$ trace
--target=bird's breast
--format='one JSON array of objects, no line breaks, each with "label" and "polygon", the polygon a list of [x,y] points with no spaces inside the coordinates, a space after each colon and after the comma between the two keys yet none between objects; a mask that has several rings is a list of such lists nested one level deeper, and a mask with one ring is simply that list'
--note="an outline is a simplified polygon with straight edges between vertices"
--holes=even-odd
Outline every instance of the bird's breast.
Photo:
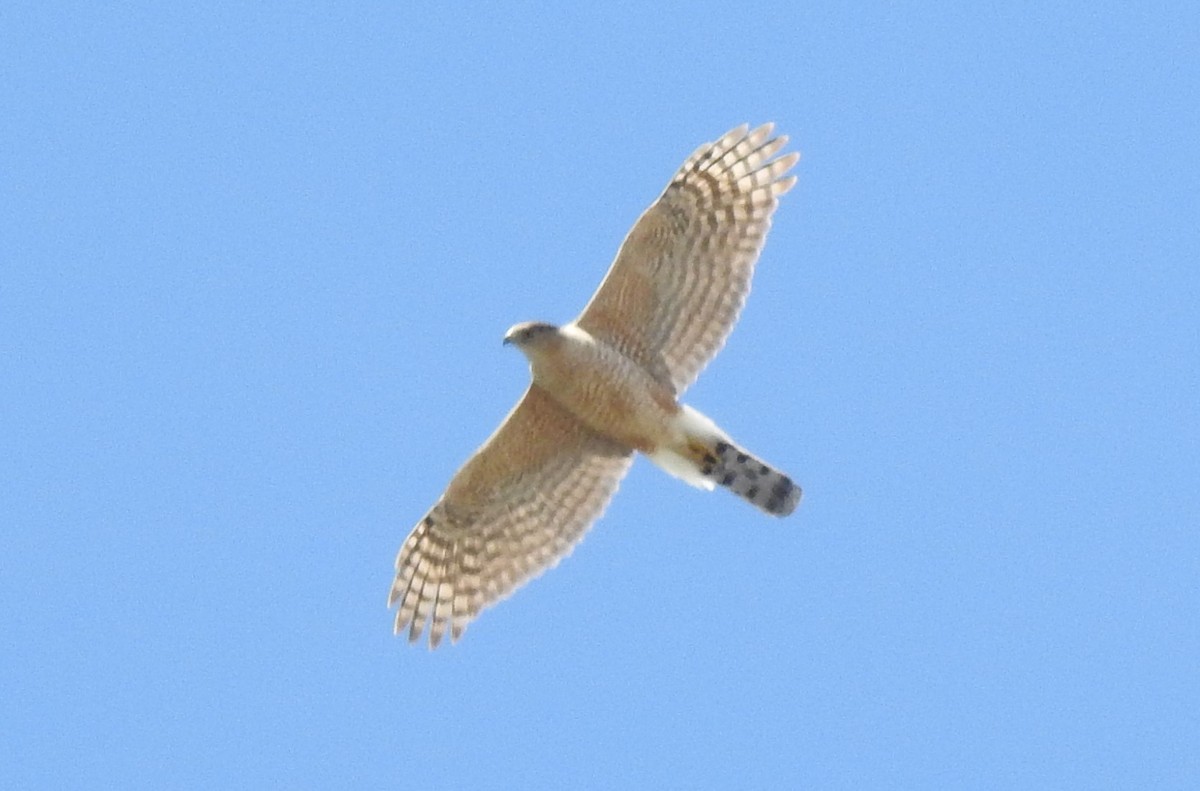
[{"label": "bird's breast", "polygon": [[667,433],[672,418],[679,410],[673,394],[640,366],[614,348],[595,339],[569,337],[532,361],[533,380],[562,405],[595,431],[643,452],[651,452],[668,439]]}]

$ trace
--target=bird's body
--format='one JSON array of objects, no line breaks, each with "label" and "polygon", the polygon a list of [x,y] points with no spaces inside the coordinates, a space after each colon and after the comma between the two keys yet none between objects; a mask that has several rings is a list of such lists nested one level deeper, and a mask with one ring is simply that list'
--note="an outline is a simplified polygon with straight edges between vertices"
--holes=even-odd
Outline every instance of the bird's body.
[{"label": "bird's body", "polygon": [[575,325],[569,324],[537,336],[534,342],[520,344],[520,349],[529,357],[532,382],[593,430],[630,448],[648,454],[671,440],[672,421],[680,410],[673,393],[625,355],[605,342],[596,339]]},{"label": "bird's body", "polygon": [[482,608],[496,602],[567,554],[605,507],[638,451],[670,474],[705,490],[721,485],[771,515],[784,516],[794,511],[802,493],[790,478],[741,448],[711,420],[678,399],[724,342],[741,309],[778,197],[792,188],[796,177],[787,175],[798,155],[774,156],[787,142],[767,125],[751,131],[742,126],[692,154],[658,200],[638,219],[596,294],[577,319],[561,327],[537,321],[514,325],[504,338],[529,358],[532,381],[527,391],[495,433],[456,474],[444,494],[407,538],[398,555],[389,606],[397,606],[396,631],[408,627],[410,641],[418,639],[428,624],[431,647],[439,644],[448,626],[455,640]]},{"label": "bird's body", "polygon": [[[632,450],[640,451],[668,473],[692,485],[710,490],[720,483],[773,515],[787,515],[799,501],[799,489],[785,476],[737,447],[729,436],[704,415],[676,400],[669,386],[655,380],[645,369],[605,342],[596,339],[573,323],[560,328],[539,322],[516,325],[506,336],[506,342],[515,342],[530,360],[532,383],[597,434]],[[733,486],[744,477],[750,479],[745,486]],[[761,478],[763,483],[750,492],[750,487]]]}]

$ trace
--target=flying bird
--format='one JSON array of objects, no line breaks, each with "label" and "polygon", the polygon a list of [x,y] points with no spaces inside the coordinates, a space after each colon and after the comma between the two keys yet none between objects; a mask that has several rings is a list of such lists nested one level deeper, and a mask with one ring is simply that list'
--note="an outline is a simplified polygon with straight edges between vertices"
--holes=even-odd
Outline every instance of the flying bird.
[{"label": "flying bird", "polygon": [[483,608],[492,605],[566,556],[607,506],[638,450],[669,474],[701,489],[725,488],[771,515],[784,516],[796,509],[802,490],[787,476],[745,450],[709,418],[678,400],[724,343],[738,318],[779,197],[794,187],[796,176],[787,174],[800,158],[796,152],[778,156],[788,140],[767,124],[752,130],[744,125],[697,149],[682,165],[658,199],[639,218],[621,246],[602,284],[577,319],[560,327],[538,321],[516,324],[503,339],[528,357],[532,381],[523,396],[495,432],[454,476],[445,492],[411,532],[400,549],[388,604],[398,608],[394,629],[415,643],[428,625],[430,648],[437,647],[447,631],[455,642]]}]

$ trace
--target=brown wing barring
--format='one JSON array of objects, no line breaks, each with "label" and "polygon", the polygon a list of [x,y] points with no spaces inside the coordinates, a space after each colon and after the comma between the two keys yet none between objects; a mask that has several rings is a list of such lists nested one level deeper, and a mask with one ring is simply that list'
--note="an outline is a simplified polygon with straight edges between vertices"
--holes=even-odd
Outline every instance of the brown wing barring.
[{"label": "brown wing barring", "polygon": [[592,432],[535,385],[531,387],[499,428],[455,476],[444,495],[410,533],[399,552],[388,607],[398,606],[394,628],[398,634],[407,627],[409,640],[416,642],[428,624],[430,647],[437,647],[449,626],[452,640],[457,640],[480,610],[502,599],[526,581],[549,568],[568,554],[610,501],[631,462],[631,450]]},{"label": "brown wing barring", "polygon": [[779,196],[791,189],[797,179],[787,174],[800,157],[795,153],[775,157],[788,140],[785,136],[771,137],[773,125],[767,124],[750,131],[746,125],[736,128],[715,142],[699,147],[685,162],[660,197],[641,216],[624,241],[601,286],[576,321],[580,327],[623,351],[681,394],[720,349],[735,324],[749,290],[753,270],[764,243]]}]

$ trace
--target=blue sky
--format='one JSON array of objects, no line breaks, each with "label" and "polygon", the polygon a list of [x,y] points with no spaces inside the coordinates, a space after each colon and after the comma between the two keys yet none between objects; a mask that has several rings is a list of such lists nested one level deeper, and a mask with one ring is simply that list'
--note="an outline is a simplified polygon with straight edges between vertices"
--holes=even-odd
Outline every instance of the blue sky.
[{"label": "blue sky", "polygon": [[[477,8],[407,11],[390,4],[15,4],[0,16],[0,491],[0,785],[16,788],[784,788],[1194,788],[1200,781],[1200,274],[1200,15],[1190,3],[816,4]],[[687,399],[806,488],[796,515],[773,521],[730,496],[693,491],[639,460],[607,514],[568,560],[480,618],[458,645],[432,653],[393,637],[385,600],[399,543],[525,387],[525,361],[499,339],[517,320],[570,320],[598,283],[625,232],[692,148],[739,123],[774,120],[802,154],[798,185],[782,202],[741,324]]]}]

